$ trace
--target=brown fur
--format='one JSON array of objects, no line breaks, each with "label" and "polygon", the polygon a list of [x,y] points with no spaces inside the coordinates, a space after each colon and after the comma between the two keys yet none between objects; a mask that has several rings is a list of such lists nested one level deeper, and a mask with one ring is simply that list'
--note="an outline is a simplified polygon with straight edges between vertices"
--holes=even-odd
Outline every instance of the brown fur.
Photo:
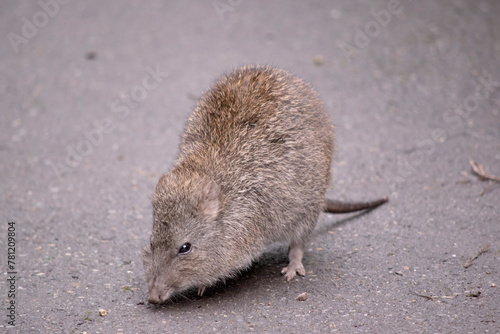
[{"label": "brown fur", "polygon": [[[285,242],[291,245],[289,266],[283,270],[289,281],[296,273],[305,274],[301,262],[304,244],[316,224],[319,213],[327,208],[324,196],[330,181],[330,167],[334,145],[334,128],[316,92],[307,83],[283,70],[267,67],[249,67],[238,69],[219,79],[210,90],[205,93],[189,118],[182,139],[179,156],[172,169],[160,178],[152,200],[154,219],[150,245],[145,248],[143,254],[149,289],[149,301],[153,303],[163,302],[175,293],[194,286],[200,287],[200,291],[221,279],[233,276],[248,266],[272,243]],[[179,249],[188,242],[193,246],[189,254],[179,254]]]}]

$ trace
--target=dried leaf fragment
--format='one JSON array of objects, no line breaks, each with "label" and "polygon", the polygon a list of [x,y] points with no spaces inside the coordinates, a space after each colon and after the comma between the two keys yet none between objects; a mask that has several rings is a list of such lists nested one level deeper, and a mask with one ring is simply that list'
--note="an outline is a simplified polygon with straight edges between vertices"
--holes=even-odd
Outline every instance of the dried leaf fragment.
[{"label": "dried leaf fragment", "polygon": [[471,297],[478,298],[480,296],[481,292],[479,291],[475,292],[471,292],[466,294],[466,297]]}]

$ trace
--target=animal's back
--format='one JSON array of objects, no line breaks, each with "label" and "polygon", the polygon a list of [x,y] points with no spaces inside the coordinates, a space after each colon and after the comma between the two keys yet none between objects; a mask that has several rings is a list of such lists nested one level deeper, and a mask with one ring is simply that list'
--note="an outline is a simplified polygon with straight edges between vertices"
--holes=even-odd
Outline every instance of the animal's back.
[{"label": "animal's back", "polygon": [[269,242],[279,241],[302,240],[315,226],[318,216],[324,205],[325,195],[330,179],[330,166],[333,148],[333,126],[317,94],[307,83],[283,70],[266,67],[244,67],[232,72],[218,80],[212,88],[204,94],[188,121],[182,139],[178,164],[206,175],[217,183],[225,197],[221,202],[221,210],[228,219],[220,219],[242,225],[251,234],[258,233],[261,237],[257,247],[263,247]]}]

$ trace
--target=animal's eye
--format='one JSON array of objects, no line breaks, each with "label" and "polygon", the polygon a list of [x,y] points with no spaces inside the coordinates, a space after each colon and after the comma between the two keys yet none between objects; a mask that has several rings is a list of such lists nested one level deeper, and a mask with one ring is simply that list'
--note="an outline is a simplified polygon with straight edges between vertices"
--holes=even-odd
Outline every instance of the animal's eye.
[{"label": "animal's eye", "polygon": [[187,254],[191,251],[192,247],[190,243],[186,243],[180,248],[178,253],[183,255]]}]

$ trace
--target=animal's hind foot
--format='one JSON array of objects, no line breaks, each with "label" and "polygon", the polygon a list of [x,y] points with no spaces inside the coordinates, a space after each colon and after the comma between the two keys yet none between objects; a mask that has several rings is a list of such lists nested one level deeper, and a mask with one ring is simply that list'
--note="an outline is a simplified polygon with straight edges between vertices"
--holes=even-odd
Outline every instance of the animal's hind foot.
[{"label": "animal's hind foot", "polygon": [[291,262],[287,267],[283,268],[281,272],[285,277],[287,282],[290,282],[297,274],[301,276],[305,276],[305,269],[301,262],[297,263],[293,263]]},{"label": "animal's hind foot", "polygon": [[302,263],[302,259],[304,251],[304,242],[291,242],[289,250],[289,261],[290,261],[288,266],[282,269],[281,273],[285,275],[287,282],[289,282],[298,274],[301,276],[305,276],[305,269]]}]

